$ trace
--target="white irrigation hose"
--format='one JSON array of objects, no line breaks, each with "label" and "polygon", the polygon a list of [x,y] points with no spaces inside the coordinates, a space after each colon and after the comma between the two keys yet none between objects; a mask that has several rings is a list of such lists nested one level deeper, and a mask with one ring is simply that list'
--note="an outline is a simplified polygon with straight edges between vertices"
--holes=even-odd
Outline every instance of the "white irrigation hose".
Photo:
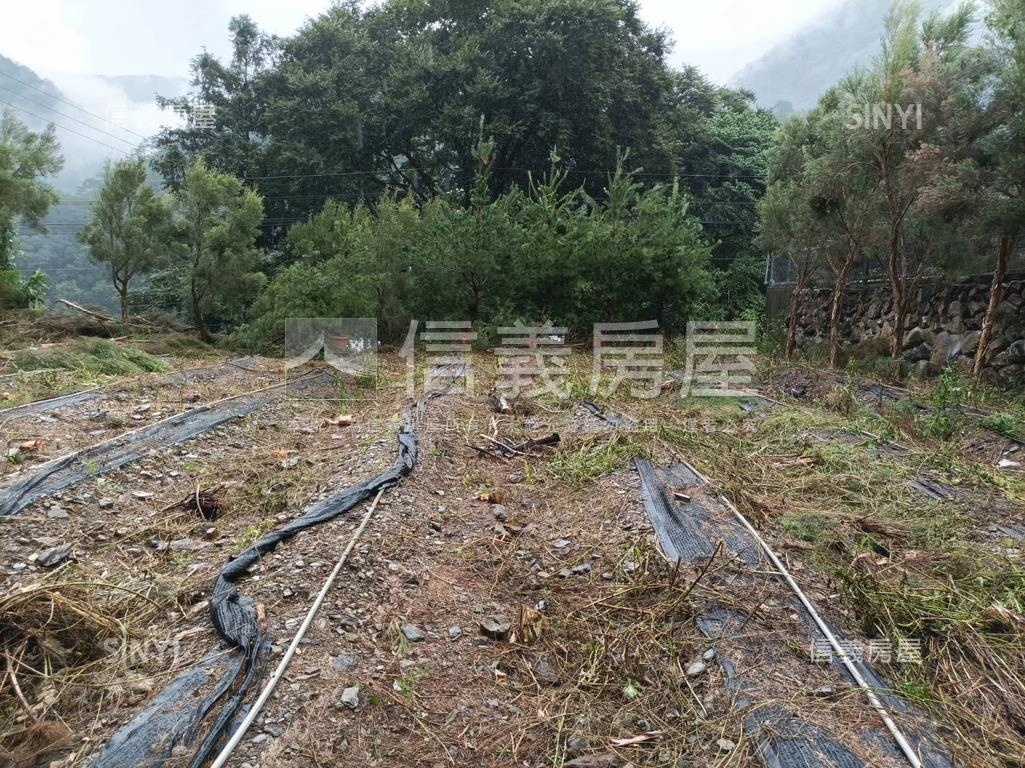
[{"label": "white irrigation hose", "polygon": [[[913,768],[922,768],[922,763],[920,758],[888,711],[829,627],[819,614],[809,599],[777,556],[753,526],[728,499],[720,497],[760,546],[797,596],[819,629],[829,642],[833,650],[840,658],[850,675],[865,693],[871,705],[879,715]],[[687,465],[697,476],[707,483],[707,479],[694,468]]]},{"label": "white irrigation hose", "polygon": [[239,743],[259,714],[287,669],[297,649],[348,557],[369,521],[385,489],[381,488],[378,492],[330,575],[325,582],[286,652],[244,720],[236,730],[209,768],[223,768]]}]

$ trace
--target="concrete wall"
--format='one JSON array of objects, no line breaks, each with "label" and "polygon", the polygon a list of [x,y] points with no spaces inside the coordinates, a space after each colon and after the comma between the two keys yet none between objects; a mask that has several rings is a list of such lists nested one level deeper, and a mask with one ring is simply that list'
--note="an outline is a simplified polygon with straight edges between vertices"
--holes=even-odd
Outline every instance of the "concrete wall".
[{"label": "concrete wall", "polygon": [[[926,281],[914,292],[907,321],[903,355],[919,375],[935,375],[949,364],[967,368],[974,359],[989,298],[991,277],[983,276],[955,283],[933,280]],[[1004,298],[999,306],[991,344],[987,377],[1004,386],[1025,387],[1025,272],[1010,275],[1004,285]],[[889,298],[889,285],[885,282],[854,283],[846,292],[841,332],[846,344],[883,353],[891,336],[894,317]],[[831,288],[820,288],[807,291],[798,323],[798,344],[801,349],[814,344],[828,344],[828,319]],[[782,286],[772,286],[778,296],[770,297],[771,319],[786,321],[788,292]]]}]

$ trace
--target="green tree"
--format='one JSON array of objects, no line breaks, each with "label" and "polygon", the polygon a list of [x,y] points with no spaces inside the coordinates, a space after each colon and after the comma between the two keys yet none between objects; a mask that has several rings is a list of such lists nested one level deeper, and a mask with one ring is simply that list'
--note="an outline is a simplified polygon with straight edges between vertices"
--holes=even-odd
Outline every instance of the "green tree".
[{"label": "green tree", "polygon": [[153,270],[168,253],[172,246],[171,209],[147,182],[145,160],[123,160],[107,167],[103,185],[96,200],[91,206],[91,219],[79,235],[80,241],[88,247],[91,259],[108,267],[113,285],[119,296],[123,322],[128,320],[129,308],[129,289],[132,279]]},{"label": "green tree", "polygon": [[927,68],[949,72],[961,71],[972,18],[971,6],[961,6],[949,17],[932,16],[921,23],[918,6],[907,0],[897,0],[887,19],[882,48],[872,68],[861,76],[849,77],[841,84],[840,96],[846,99],[851,121],[850,162],[858,165],[873,179],[884,214],[886,263],[890,279],[893,316],[891,355],[895,360],[902,354],[912,293],[933,255],[931,240],[922,236],[915,219],[917,203],[923,188],[910,170],[909,158],[942,131],[943,101],[956,96],[956,89],[964,84],[961,79],[940,79],[922,75]]},{"label": "green tree", "polygon": [[42,220],[58,198],[53,189],[42,181],[43,177],[57,173],[63,164],[53,126],[40,133],[31,132],[6,109],[0,117],[0,273],[13,271],[16,245],[16,227],[20,221],[41,232],[45,232]]},{"label": "green tree", "polygon": [[261,109],[259,86],[260,78],[275,63],[280,40],[261,31],[250,17],[243,15],[232,18],[229,24],[232,55],[229,62],[224,63],[205,50],[193,59],[191,66],[193,93],[179,98],[158,98],[158,104],[165,109],[172,109],[188,118],[188,126],[162,129],[155,140],[157,151],[152,163],[170,189],[177,189],[191,164],[201,157],[213,168],[242,177],[261,173],[262,146],[259,138],[265,134],[260,117]]},{"label": "green tree", "polygon": [[795,354],[798,322],[806,294],[814,279],[822,271],[823,263],[820,238],[816,219],[813,215],[806,187],[796,179],[772,181],[758,207],[759,217],[759,243],[762,248],[790,261],[793,265],[795,278],[789,301],[787,332],[784,351],[785,358],[790,361]]},{"label": "green tree", "polygon": [[[847,126],[837,91],[831,89],[809,116],[810,140],[805,149],[804,179],[810,195],[810,204],[821,225],[819,229],[821,253],[833,274],[833,288],[829,311],[830,366],[838,366],[842,346],[840,331],[844,298],[852,270],[866,259],[868,251],[876,246],[880,211],[874,176],[864,164],[855,161],[856,149],[851,146],[859,139]],[[852,92],[859,90],[862,73],[856,72],[840,86]]]},{"label": "green tree", "polygon": [[997,77],[987,108],[989,131],[983,141],[986,155],[991,161],[991,173],[986,204],[986,222],[995,234],[997,255],[994,261],[990,298],[974,363],[974,376],[981,376],[989,356],[995,317],[1002,298],[1003,285],[1011,255],[1025,237],[1025,6],[1018,0],[991,0],[991,12],[987,20],[996,57]]},{"label": "green tree", "polygon": [[287,40],[278,41],[260,34],[247,19],[232,21],[233,55],[227,64],[203,54],[194,63],[194,95],[174,103],[188,112],[197,101],[216,105],[216,124],[208,129],[194,125],[162,134],[156,164],[173,189],[190,161],[201,156],[213,167],[252,179],[265,198],[267,213],[263,244],[276,243],[288,226],[320,210],[328,199],[350,203],[373,202],[399,189],[423,204],[438,195],[464,206],[470,200],[477,171],[472,141],[482,114],[494,143],[488,193],[494,198],[515,187],[525,191],[549,168],[549,153],[557,147],[570,184],[601,200],[620,147],[632,148],[633,166],[645,183],[670,180],[677,171],[716,249],[716,261],[725,273],[736,258],[753,258],[754,204],[764,189],[764,156],[775,122],[770,113],[753,107],[753,96],[712,85],[693,67],[676,72],[666,63],[671,45],[664,31],[647,28],[631,0],[414,1],[393,0],[371,5],[349,1],[337,4]]},{"label": "green tree", "polygon": [[258,268],[259,254],[255,245],[263,215],[263,204],[260,195],[248,188],[237,177],[211,169],[200,159],[186,171],[181,187],[173,196],[177,230],[186,254],[187,299],[193,319],[203,340],[211,339],[210,323],[213,318],[224,317],[235,320],[241,318],[248,304],[267,281]]}]

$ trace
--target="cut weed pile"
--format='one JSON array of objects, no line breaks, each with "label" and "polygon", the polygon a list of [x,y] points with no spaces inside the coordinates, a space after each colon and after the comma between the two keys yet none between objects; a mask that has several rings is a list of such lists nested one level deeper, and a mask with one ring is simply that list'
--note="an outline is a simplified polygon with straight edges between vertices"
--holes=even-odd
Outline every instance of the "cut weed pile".
[{"label": "cut weed pile", "polygon": [[107,584],[56,583],[41,584],[0,597],[0,730],[0,764],[31,766],[47,754],[69,746],[73,734],[51,708],[58,700],[78,697],[94,698],[90,691],[101,684],[102,670],[110,667],[102,662],[110,639],[124,641],[130,636],[123,611],[117,608],[118,599],[108,600],[108,596],[119,591]]},{"label": "cut weed pile", "polygon": [[107,340],[97,340],[89,343],[77,343],[61,349],[33,350],[21,351],[15,355],[15,367],[20,370],[62,369],[89,375],[125,375],[166,371],[167,367],[162,361],[135,347],[119,345]]},{"label": "cut weed pile", "polygon": [[575,604],[546,606],[553,619],[538,620],[532,611],[521,615],[518,641],[524,648],[505,657],[510,670],[518,670],[521,678],[533,681],[548,740],[554,746],[547,757],[551,765],[669,765],[683,759],[708,760],[709,745],[738,728],[729,721],[729,704],[716,713],[709,711],[705,683],[687,681],[687,665],[700,658],[708,645],[693,623],[696,612],[692,591],[698,582],[695,574],[674,572],[654,551],[647,547],[626,561],[626,584],[596,587],[590,599],[574,600]]}]

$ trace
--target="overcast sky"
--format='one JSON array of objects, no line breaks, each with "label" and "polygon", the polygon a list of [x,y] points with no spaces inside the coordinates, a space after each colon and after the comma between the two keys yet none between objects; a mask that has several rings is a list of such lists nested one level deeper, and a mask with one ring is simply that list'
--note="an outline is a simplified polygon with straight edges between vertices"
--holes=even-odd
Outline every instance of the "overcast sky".
[{"label": "overcast sky", "polygon": [[[330,6],[332,0],[3,0],[0,53],[59,81],[62,75],[104,74],[109,75],[144,74],[187,77],[189,59],[204,47],[219,54],[226,52],[227,22],[234,15],[247,12],[265,29],[281,35],[288,34]],[[643,17],[651,24],[668,27],[677,43],[673,62],[699,65],[713,80],[724,83],[745,64],[759,56],[785,36],[840,0],[640,0]]]}]

